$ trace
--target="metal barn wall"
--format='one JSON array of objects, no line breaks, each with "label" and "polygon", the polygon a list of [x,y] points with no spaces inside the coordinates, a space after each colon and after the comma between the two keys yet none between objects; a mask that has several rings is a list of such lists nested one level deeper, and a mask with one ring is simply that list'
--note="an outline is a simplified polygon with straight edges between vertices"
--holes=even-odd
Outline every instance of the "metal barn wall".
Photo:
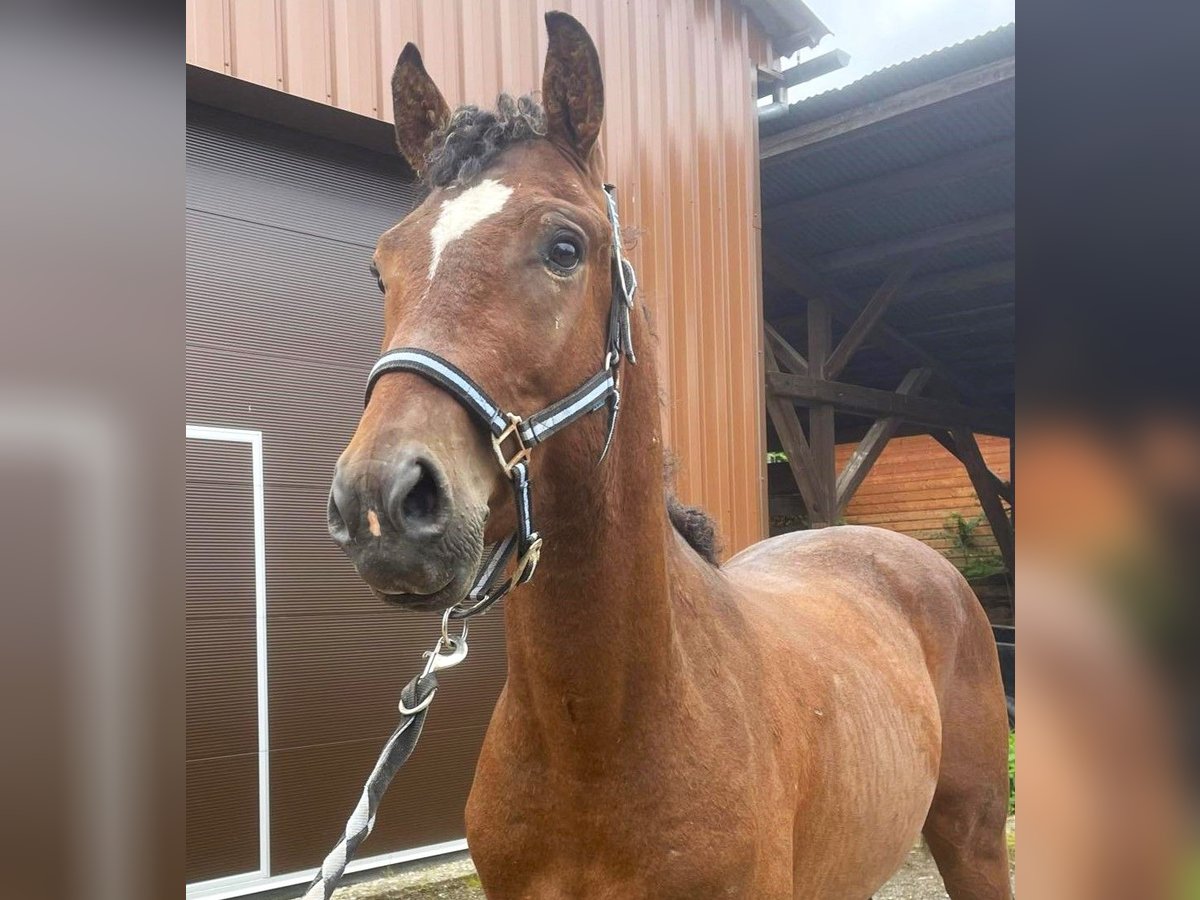
[{"label": "metal barn wall", "polygon": [[667,443],[679,456],[677,487],[684,501],[701,504],[718,518],[726,550],[735,551],[765,535],[765,453],[759,258],[758,144],[755,105],[755,65],[770,62],[771,50],[753,18],[735,0],[557,0],[187,0],[187,62],[365,116],[391,121],[390,72],[405,41],[414,41],[449,103],[490,103],[499,90],[520,93],[539,87],[546,40],[542,16],[547,9],[563,8],[584,22],[599,44],[606,82],[605,150],[610,179],[619,185],[623,221],[638,240],[631,256],[638,267],[643,300],[653,312],[659,339],[657,353],[667,406],[663,417]]}]

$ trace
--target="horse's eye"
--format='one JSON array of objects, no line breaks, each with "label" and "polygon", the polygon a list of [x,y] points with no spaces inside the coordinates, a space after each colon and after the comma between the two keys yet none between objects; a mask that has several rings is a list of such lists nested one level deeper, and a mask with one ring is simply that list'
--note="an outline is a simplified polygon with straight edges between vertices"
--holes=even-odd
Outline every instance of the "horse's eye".
[{"label": "horse's eye", "polygon": [[560,237],[553,242],[547,254],[547,260],[553,270],[561,274],[569,273],[578,267],[581,257],[581,253],[578,245],[572,238]]},{"label": "horse's eye", "polygon": [[369,270],[376,280],[380,292],[386,294],[386,289],[384,283],[378,270],[373,263],[369,268]]}]

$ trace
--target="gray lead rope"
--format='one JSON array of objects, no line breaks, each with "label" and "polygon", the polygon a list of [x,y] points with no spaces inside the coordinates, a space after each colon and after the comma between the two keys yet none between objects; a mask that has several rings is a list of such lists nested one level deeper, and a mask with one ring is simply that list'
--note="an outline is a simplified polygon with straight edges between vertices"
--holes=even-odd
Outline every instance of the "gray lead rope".
[{"label": "gray lead rope", "polygon": [[[489,430],[497,459],[513,485],[518,530],[487,550],[465,602],[444,611],[440,640],[426,655],[425,670],[403,688],[399,705],[401,721],[384,746],[340,838],[303,895],[303,900],[329,900],[357,849],[373,829],[379,802],[392,780],[414,750],[438,685],[436,672],[459,664],[467,655],[467,618],[482,614],[514,588],[525,583],[534,575],[543,542],[533,523],[528,462],[531,449],[571,423],[607,405],[611,411],[601,461],[608,453],[620,406],[618,367],[623,357],[635,364],[629,317],[637,287],[635,270],[623,254],[614,185],[603,185],[612,233],[612,288],[607,345],[603,368],[565,397],[525,419],[503,410],[474,380],[444,358],[419,348],[400,348],[384,354],[371,369],[366,392],[367,401],[378,378],[389,372],[406,371],[420,375],[449,392]],[[461,619],[463,628],[458,637],[448,635],[449,621]],[[517,561],[511,575],[505,577],[508,561],[516,554]]]},{"label": "gray lead rope", "polygon": [[428,706],[437,690],[437,675],[431,673],[413,679],[401,693],[401,704],[416,710],[410,714],[404,714],[400,723],[386,743],[366,783],[359,801],[349,819],[341,838],[325,859],[319,871],[305,893],[303,900],[329,900],[345,872],[346,866],[361,843],[372,832],[379,803],[397,771],[401,768],[416,747],[428,710]]},{"label": "gray lead rope", "polygon": [[419,739],[428,710],[438,689],[437,672],[458,665],[467,656],[467,622],[463,622],[462,632],[455,638],[448,634],[449,610],[443,616],[442,633],[433,649],[425,654],[427,661],[422,673],[411,680],[402,691],[399,704],[401,721],[386,742],[339,840],[327,856],[303,896],[303,900],[329,900],[344,874],[347,865],[361,843],[373,830],[379,803],[395,775],[413,752]]}]

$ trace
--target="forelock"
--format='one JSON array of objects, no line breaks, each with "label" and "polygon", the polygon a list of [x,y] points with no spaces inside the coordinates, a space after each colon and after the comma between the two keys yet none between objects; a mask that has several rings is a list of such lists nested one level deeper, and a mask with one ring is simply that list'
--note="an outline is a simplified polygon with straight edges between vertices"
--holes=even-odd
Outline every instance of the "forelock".
[{"label": "forelock", "polygon": [[424,177],[430,188],[469,184],[506,148],[515,143],[546,136],[544,110],[529,94],[516,98],[503,93],[498,96],[495,109],[485,110],[470,105],[459,107],[452,115],[446,125],[433,139],[433,147],[426,160]]}]

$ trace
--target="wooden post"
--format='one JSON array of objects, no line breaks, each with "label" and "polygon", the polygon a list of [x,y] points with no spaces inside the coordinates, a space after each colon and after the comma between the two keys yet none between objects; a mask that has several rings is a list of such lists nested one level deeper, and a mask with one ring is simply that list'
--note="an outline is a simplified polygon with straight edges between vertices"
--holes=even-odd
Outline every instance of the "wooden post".
[{"label": "wooden post", "polygon": [[[768,414],[775,428],[788,459],[789,468],[805,503],[810,522],[822,516],[820,505],[821,498],[812,477],[814,468],[812,454],[794,406],[790,400],[768,393],[766,402]],[[778,372],[780,368],[768,341],[764,346],[764,364],[767,372]]]},{"label": "wooden post", "polygon": [[973,433],[967,427],[958,426],[951,431],[960,459],[964,465],[978,496],[985,515],[989,522],[1005,565],[1011,575],[1014,571],[1014,537],[1012,525],[1004,509],[994,483],[995,476],[988,468]]},{"label": "wooden post", "polygon": [[[813,528],[833,525],[836,521],[836,475],[834,417],[834,408],[831,403],[812,404],[809,409],[809,442],[813,460],[813,480],[820,498],[819,505],[822,514],[819,520],[815,517],[811,524]],[[807,307],[808,321],[808,352],[807,359],[810,375],[823,380],[827,364],[832,348],[832,326],[829,302],[822,297],[809,298]]]},{"label": "wooden post", "polygon": [[1007,498],[1010,508],[1010,518],[1015,532],[1015,471],[1016,467],[1015,448],[1015,433],[1009,440],[1009,478],[1006,486],[1008,490]]}]

